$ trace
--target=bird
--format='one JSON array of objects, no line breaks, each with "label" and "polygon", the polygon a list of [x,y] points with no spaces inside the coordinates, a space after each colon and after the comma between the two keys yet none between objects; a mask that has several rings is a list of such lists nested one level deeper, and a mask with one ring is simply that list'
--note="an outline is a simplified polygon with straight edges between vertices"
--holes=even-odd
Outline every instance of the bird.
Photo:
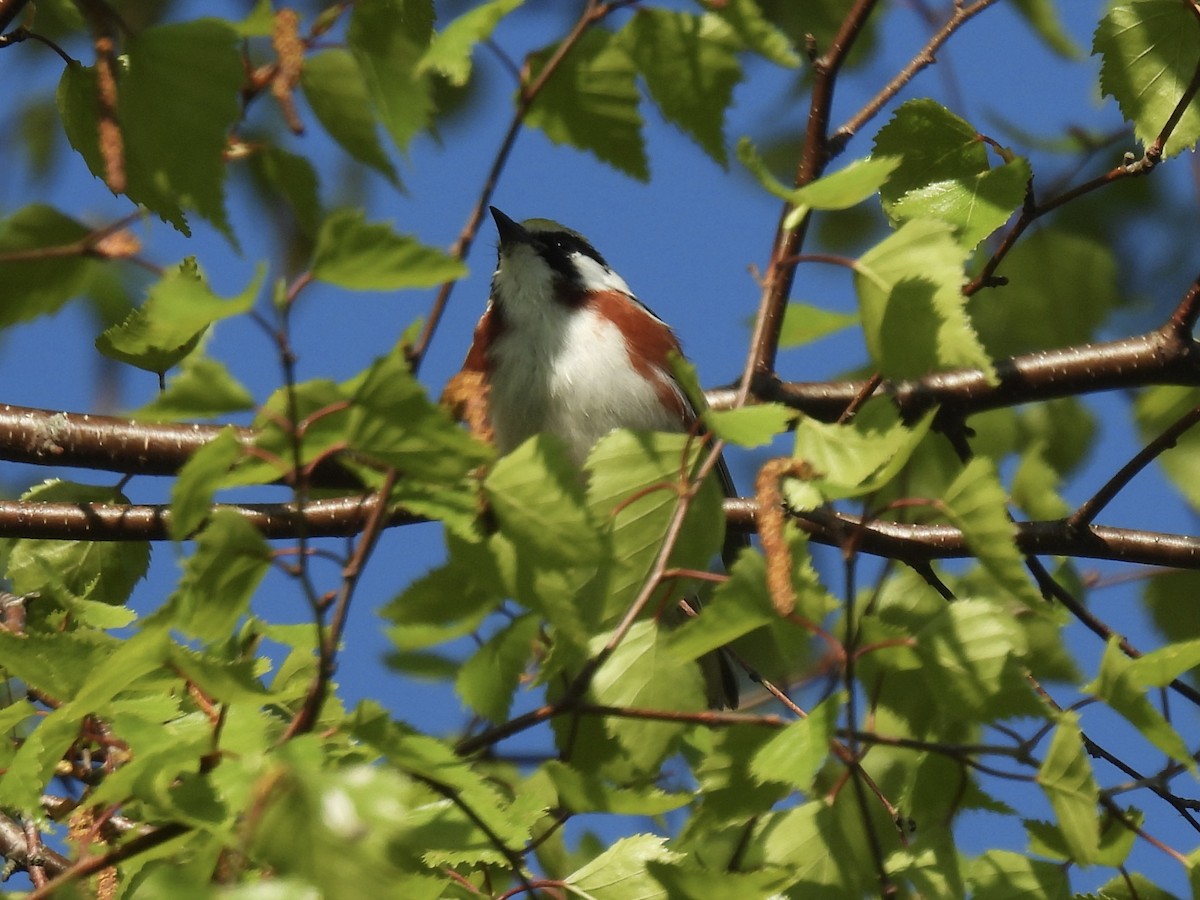
[{"label": "bird", "polygon": [[[584,236],[547,218],[516,221],[494,207],[489,207],[498,233],[498,260],[486,309],[478,323],[462,370],[444,394],[474,430],[490,434],[500,454],[509,453],[534,434],[549,433],[561,440],[574,466],[581,468],[595,443],[616,428],[684,433],[694,426],[698,414],[673,374],[669,359],[672,352],[682,355],[680,343],[668,325],[637,298],[626,282]],[[701,660],[710,707],[737,707],[737,682],[723,650]],[[733,484],[723,457],[715,469],[727,495],[733,495]]]}]

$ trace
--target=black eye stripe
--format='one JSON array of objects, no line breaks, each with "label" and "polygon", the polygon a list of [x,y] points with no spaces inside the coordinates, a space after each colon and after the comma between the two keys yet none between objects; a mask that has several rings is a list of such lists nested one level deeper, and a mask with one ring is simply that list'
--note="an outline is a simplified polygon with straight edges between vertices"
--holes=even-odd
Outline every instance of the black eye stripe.
[{"label": "black eye stripe", "polygon": [[577,253],[590,258],[604,268],[608,268],[607,261],[587,241],[573,234],[565,232],[543,232],[534,234],[533,240],[540,253],[548,260],[555,269],[561,271],[555,260],[560,260],[564,266],[568,265],[570,256]]}]

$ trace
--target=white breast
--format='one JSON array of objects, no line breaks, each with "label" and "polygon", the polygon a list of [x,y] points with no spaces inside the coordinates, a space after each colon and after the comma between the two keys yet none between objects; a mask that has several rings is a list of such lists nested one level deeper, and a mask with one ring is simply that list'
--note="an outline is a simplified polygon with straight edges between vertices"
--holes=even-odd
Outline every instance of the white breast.
[{"label": "white breast", "polygon": [[519,309],[505,308],[505,329],[492,344],[491,415],[499,450],[506,453],[537,432],[548,432],[565,442],[575,464],[580,466],[597,440],[618,427],[677,432],[682,426],[675,414],[663,409],[654,386],[639,375],[630,365],[624,338],[617,327],[586,308],[574,311],[554,302],[525,304]]}]

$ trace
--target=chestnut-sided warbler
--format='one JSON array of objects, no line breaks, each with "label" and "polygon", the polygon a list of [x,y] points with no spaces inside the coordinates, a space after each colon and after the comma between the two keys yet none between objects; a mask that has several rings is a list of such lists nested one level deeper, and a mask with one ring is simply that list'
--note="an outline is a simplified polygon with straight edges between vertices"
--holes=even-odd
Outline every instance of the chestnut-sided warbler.
[{"label": "chestnut-sided warbler", "polygon": [[[544,218],[518,223],[493,207],[491,211],[499,234],[499,253],[488,305],[475,330],[473,343],[459,377],[475,378],[475,387],[486,399],[486,417],[498,449],[505,454],[536,433],[550,433],[563,441],[573,462],[580,467],[598,439],[618,428],[680,432],[692,428],[697,414],[672,373],[668,357],[681,346],[668,326],[635,297],[628,285],[582,235]],[[723,652],[701,660],[711,706],[737,705],[737,685]],[[717,470],[728,494],[733,490],[723,459]],[[466,416],[479,424],[481,414]]]}]

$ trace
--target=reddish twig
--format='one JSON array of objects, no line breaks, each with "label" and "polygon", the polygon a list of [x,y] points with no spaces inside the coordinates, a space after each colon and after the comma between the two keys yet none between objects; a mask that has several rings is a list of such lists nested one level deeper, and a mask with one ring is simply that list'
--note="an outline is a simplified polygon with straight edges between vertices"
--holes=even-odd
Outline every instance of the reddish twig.
[{"label": "reddish twig", "polygon": [[957,2],[952,14],[914,57],[887,84],[844,124],[835,131],[831,138],[831,142],[838,150],[855,135],[921,71],[936,62],[936,54],[951,36],[970,20],[999,0],[979,0],[967,6]]},{"label": "reddish twig", "polygon": [[348,618],[351,601],[366,564],[385,526],[389,498],[396,479],[396,471],[389,469],[375,497],[367,520],[352,557],[343,570],[341,585],[333,605],[333,611],[328,626],[322,626],[318,608],[318,668],[302,707],[293,718],[278,742],[283,743],[312,729],[318,720],[328,693],[329,685],[335,673],[337,654]]},{"label": "reddish twig", "polygon": [[[754,378],[774,371],[783,317],[795,272],[795,262],[805,238],[810,217],[806,216],[796,229],[784,229],[784,223],[793,208],[785,202],[777,225],[770,258],[763,281],[763,289],[750,342],[750,350],[738,388],[736,405],[743,405],[749,398]],[[877,4],[877,0],[855,0],[826,52],[812,61],[814,77],[804,142],[794,184],[800,188],[820,177],[830,156],[827,132],[836,81],[844,61]]]},{"label": "reddish twig", "polygon": [[176,823],[170,823],[133,838],[120,846],[102,855],[87,857],[71,865],[43,887],[26,894],[27,900],[47,900],[66,884],[80,880],[142,853],[150,850],[186,833],[190,830],[188,826]]},{"label": "reddish twig", "polygon": [[1165,145],[1200,88],[1200,67],[1197,67],[1188,86],[1155,139],[1138,160],[1116,166],[1099,176],[1042,203],[1027,202],[1018,217],[976,277],[963,288],[964,295],[970,296],[982,288],[998,284],[995,271],[1027,227],[1039,218],[1071,201],[1100,188],[1125,178],[1144,175],[1153,171],[1161,160]]}]

